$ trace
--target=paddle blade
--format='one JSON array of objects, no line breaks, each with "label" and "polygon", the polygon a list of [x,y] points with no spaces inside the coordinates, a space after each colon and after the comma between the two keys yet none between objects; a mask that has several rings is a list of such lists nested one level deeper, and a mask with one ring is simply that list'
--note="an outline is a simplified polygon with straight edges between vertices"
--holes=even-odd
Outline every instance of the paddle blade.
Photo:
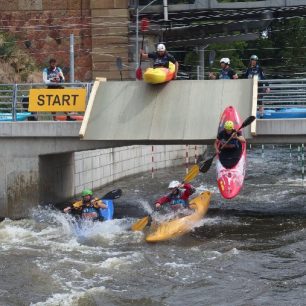
[{"label": "paddle blade", "polygon": [[107,199],[111,200],[116,199],[120,197],[121,197],[122,193],[122,190],[120,189],[117,189],[113,190],[104,195],[101,199]]},{"label": "paddle blade", "polygon": [[212,164],[213,160],[216,155],[216,153],[214,156],[209,159],[205,161],[200,163],[199,171],[203,173],[206,173],[210,168]]},{"label": "paddle blade", "polygon": [[247,126],[252,123],[255,119],[255,116],[249,116],[248,119],[247,117],[245,121],[244,121],[239,129],[239,130]]},{"label": "paddle blade", "polygon": [[141,31],[147,31],[149,26],[149,20],[146,18],[142,18],[140,23],[140,27]]},{"label": "paddle blade", "polygon": [[144,230],[144,229],[149,222],[149,216],[147,216],[139,220],[131,226],[131,230],[134,231],[140,231]]},{"label": "paddle blade", "polygon": [[138,67],[136,71],[136,77],[138,80],[142,80],[142,71],[141,67]]},{"label": "paddle blade", "polygon": [[196,163],[196,165],[192,166],[190,170],[188,172],[184,179],[184,182],[189,182],[193,180],[199,173],[199,167]]}]

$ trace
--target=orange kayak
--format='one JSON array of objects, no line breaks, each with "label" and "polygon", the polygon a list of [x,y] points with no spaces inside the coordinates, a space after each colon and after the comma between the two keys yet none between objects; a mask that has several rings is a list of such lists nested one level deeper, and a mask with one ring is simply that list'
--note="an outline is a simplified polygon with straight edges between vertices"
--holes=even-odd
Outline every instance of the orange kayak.
[{"label": "orange kayak", "polygon": [[191,231],[204,216],[207,212],[210,202],[211,194],[208,190],[200,194],[199,196],[192,199],[189,204],[190,208],[194,210],[192,214],[184,217],[167,221],[157,225],[152,224],[150,229],[151,233],[146,236],[146,242],[155,242],[162,241],[181,236]]},{"label": "orange kayak", "polygon": [[146,83],[153,84],[159,84],[167,82],[172,80],[174,76],[175,70],[175,65],[171,62],[169,62],[169,68],[162,67],[154,68],[150,68],[146,69],[143,75],[143,79]]}]

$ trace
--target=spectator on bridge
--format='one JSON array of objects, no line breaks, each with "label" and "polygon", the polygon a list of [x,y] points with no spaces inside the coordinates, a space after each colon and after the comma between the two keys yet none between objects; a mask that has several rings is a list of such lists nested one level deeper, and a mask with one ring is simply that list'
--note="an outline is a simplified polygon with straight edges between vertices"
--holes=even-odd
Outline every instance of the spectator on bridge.
[{"label": "spectator on bridge", "polygon": [[49,62],[49,67],[44,68],[43,73],[43,79],[44,83],[48,85],[48,88],[55,89],[64,88],[58,83],[61,83],[65,81],[65,79],[61,68],[56,66],[56,59],[52,58],[51,58]]},{"label": "spectator on bridge", "polygon": [[237,74],[230,66],[230,59],[228,58],[221,58],[220,62],[221,68],[221,70],[218,75],[212,72],[209,72],[209,78],[214,80],[217,79],[238,79],[238,75]]},{"label": "spectator on bridge", "polygon": [[[249,79],[254,78],[255,74],[256,75],[258,76],[258,80],[265,80],[265,75],[262,68],[261,67],[258,63],[258,58],[256,55],[252,55],[250,58],[249,64],[247,69],[243,76],[244,78]],[[269,83],[265,82],[267,83],[259,83],[259,90],[258,88],[259,93],[268,93],[270,92]],[[259,109],[259,114],[261,118],[263,115],[264,110],[262,105],[263,103],[262,101],[258,101]],[[260,97],[263,98],[262,94]]]},{"label": "spectator on bridge", "polygon": [[140,49],[141,57],[144,59],[149,59],[147,58],[153,59],[153,68],[162,67],[169,68],[169,62],[172,62],[175,66],[174,80],[175,79],[176,79],[178,71],[178,63],[174,56],[167,52],[166,48],[164,44],[161,43],[157,45],[157,47],[156,52],[148,53],[144,53],[144,50]]}]

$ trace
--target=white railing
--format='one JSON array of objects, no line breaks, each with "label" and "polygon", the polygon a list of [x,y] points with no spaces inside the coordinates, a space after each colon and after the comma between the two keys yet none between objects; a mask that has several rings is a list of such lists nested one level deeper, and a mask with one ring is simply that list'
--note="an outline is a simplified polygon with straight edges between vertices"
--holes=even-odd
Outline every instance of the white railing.
[{"label": "white railing", "polygon": [[268,119],[269,118],[273,119],[278,118],[306,118],[306,79],[272,79],[270,80],[262,80],[258,81],[258,95],[257,104],[259,113],[259,117]]},{"label": "white railing", "polygon": [[[40,83],[23,83],[21,84],[0,84],[0,121],[10,121],[29,120],[31,121],[36,120],[54,120],[54,114],[48,113],[32,113],[28,112],[28,101],[29,93],[30,89],[35,88],[47,88],[46,84]],[[86,104],[87,104],[92,86],[92,83],[83,83],[79,82],[77,83],[61,83],[60,85],[66,88],[86,88]],[[62,115],[66,116],[69,120],[73,120],[74,116],[83,115],[83,113],[72,114],[56,113],[56,115]]]}]

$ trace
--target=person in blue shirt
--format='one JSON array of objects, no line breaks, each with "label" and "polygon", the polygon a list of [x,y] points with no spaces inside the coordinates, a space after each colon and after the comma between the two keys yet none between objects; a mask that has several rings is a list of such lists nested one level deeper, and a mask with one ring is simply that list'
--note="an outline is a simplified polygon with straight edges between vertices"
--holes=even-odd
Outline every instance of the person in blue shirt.
[{"label": "person in blue shirt", "polygon": [[[250,61],[247,69],[243,76],[244,78],[249,79],[253,79],[256,74],[258,76],[258,80],[265,80],[266,78],[262,68],[261,67],[258,63],[258,59],[259,60],[257,55],[253,55],[250,57]],[[263,83],[259,83],[259,90],[257,90],[261,93],[269,93],[270,91],[269,84],[270,83],[267,82]],[[263,111],[262,101],[258,101],[259,109],[259,114],[261,118],[263,115],[264,109]],[[262,94],[260,97],[263,98]]]},{"label": "person in blue shirt", "polygon": [[149,59],[147,58],[153,59],[153,68],[162,67],[169,68],[169,62],[172,62],[175,66],[174,80],[175,79],[176,79],[178,71],[178,67],[179,67],[178,63],[174,56],[167,52],[166,48],[164,44],[161,43],[157,45],[157,47],[156,52],[148,53],[144,53],[144,50],[140,49],[141,57],[144,59]]},{"label": "person in blue shirt", "polygon": [[214,74],[216,73],[209,72],[209,78],[214,80],[215,79],[238,79],[238,75],[237,74],[230,66],[230,59],[228,58],[221,58],[220,63],[221,69],[218,75]]},{"label": "person in blue shirt", "polygon": [[51,58],[49,62],[49,67],[44,68],[43,73],[43,82],[49,86],[47,87],[52,89],[55,88],[63,88],[59,83],[65,82],[65,79],[61,68],[56,66],[56,60],[53,58]]}]

